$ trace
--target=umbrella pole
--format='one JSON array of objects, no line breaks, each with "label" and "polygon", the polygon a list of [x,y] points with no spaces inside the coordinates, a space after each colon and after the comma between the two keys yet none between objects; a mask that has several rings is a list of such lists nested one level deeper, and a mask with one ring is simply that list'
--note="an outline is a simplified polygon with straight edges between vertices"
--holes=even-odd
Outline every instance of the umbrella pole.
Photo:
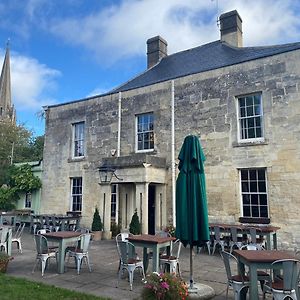
[{"label": "umbrella pole", "polygon": [[193,247],[194,246],[190,245],[190,289],[193,289],[193,256],[192,258],[193,254]]}]

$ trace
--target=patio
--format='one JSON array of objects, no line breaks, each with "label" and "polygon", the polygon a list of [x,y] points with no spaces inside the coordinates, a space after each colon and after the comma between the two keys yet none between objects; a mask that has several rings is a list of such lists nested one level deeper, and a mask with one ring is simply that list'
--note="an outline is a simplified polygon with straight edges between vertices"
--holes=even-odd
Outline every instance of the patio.
[{"label": "patio", "polygon": [[[23,253],[19,253],[13,244],[12,255],[15,259],[9,263],[7,274],[13,276],[25,278],[33,281],[42,282],[47,284],[82,292],[120,300],[138,299],[143,285],[137,272],[133,284],[133,291],[129,291],[129,284],[127,280],[121,280],[118,288],[115,287],[117,282],[117,271],[119,263],[115,240],[91,241],[89,252],[92,269],[91,274],[88,270],[85,264],[82,266],[80,275],[77,275],[74,262],[73,260],[66,264],[66,272],[63,274],[58,274],[54,260],[51,262],[50,266],[45,272],[44,278],[41,274],[40,268],[36,268],[35,273],[31,273],[35,261],[36,253],[33,239],[33,235],[28,232],[27,227],[22,237]],[[206,252],[194,255],[194,279],[196,283],[202,283],[210,286],[215,290],[216,296],[213,298],[217,300],[225,299],[226,289],[226,277],[224,265],[218,253],[210,257]],[[189,249],[183,248],[181,253],[180,264],[183,279],[188,282],[189,278]],[[228,299],[233,299],[233,292],[230,288]],[[142,251],[137,247],[140,257],[142,257]]]}]

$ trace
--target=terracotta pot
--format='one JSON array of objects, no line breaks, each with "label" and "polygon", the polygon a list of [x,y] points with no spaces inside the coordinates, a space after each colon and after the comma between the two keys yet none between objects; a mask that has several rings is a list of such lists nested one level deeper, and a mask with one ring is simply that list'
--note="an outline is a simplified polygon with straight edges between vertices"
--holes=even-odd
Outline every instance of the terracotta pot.
[{"label": "terracotta pot", "polygon": [[94,231],[92,232],[93,236],[93,240],[96,241],[100,241],[102,238],[102,231]]}]

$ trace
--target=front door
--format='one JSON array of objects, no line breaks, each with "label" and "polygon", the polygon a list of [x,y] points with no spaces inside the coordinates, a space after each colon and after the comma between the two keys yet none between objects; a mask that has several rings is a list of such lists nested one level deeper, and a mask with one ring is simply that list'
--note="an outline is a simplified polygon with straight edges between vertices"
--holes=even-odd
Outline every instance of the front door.
[{"label": "front door", "polygon": [[155,185],[149,184],[148,197],[148,233],[151,234],[155,234]]}]

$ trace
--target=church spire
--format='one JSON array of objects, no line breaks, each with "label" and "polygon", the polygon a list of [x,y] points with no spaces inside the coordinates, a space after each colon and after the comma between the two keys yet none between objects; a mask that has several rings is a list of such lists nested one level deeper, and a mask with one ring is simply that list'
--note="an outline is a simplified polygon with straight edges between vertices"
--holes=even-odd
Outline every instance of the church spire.
[{"label": "church spire", "polygon": [[13,122],[15,122],[15,110],[11,100],[11,86],[10,65],[10,56],[9,41],[8,39],[6,47],[6,51],[3,65],[0,78],[0,119],[9,119]]}]

